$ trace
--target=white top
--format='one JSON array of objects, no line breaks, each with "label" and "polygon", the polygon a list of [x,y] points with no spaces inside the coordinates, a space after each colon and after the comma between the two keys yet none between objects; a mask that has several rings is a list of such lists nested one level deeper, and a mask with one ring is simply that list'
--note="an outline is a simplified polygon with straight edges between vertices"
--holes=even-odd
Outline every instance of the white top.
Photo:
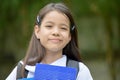
[{"label": "white top", "polygon": [[[85,65],[81,62],[79,62],[79,70],[78,75],[76,80],[93,80],[92,76],[91,75],[89,70],[86,65]],[[50,64],[50,65],[63,66],[65,67],[66,65],[67,58],[64,54],[63,57],[57,60]],[[31,78],[34,77],[35,67],[35,66],[26,65],[25,68],[25,69],[29,71],[27,78]],[[17,65],[6,79],[7,80],[16,80],[16,77]],[[23,64],[23,63],[21,60],[20,62]]]}]

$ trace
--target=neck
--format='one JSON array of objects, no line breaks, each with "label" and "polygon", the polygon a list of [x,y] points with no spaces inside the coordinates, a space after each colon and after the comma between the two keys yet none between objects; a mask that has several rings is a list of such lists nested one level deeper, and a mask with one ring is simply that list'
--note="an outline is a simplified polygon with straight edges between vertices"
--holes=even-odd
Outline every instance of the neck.
[{"label": "neck", "polygon": [[53,62],[62,57],[62,52],[58,53],[50,52],[49,50],[49,54],[47,51],[46,54],[42,61],[41,62],[45,64],[49,64]]}]

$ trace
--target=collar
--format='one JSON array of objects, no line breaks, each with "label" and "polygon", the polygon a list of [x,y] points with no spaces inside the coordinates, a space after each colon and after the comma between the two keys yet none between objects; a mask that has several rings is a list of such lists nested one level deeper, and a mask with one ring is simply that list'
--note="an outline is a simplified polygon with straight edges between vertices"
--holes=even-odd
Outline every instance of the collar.
[{"label": "collar", "polygon": [[[62,57],[48,65],[62,66],[66,66],[66,62],[67,58],[66,55],[63,55]],[[26,65],[25,68],[27,70],[30,72],[35,72],[35,70],[36,66]],[[40,64],[42,64],[41,62]]]}]

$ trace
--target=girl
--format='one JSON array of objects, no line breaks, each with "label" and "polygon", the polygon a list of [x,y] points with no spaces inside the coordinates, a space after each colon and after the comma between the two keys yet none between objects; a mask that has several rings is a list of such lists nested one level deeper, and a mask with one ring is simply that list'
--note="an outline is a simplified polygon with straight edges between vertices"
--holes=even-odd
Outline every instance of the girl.
[{"label": "girl", "polygon": [[[26,77],[28,78],[34,77],[35,68],[35,64],[38,63],[42,63],[51,65],[62,66],[66,66],[67,59],[69,59],[80,62],[79,63],[79,71],[76,80],[93,80],[89,70],[81,61],[78,45],[77,30],[77,28],[74,21],[70,11],[69,10],[64,4],[60,3],[50,3],[40,10],[40,12],[38,13],[34,28],[33,34],[25,57],[24,60],[20,61],[20,62],[22,65],[22,71],[21,69],[19,73],[21,73],[22,77],[25,77],[25,73],[27,69],[28,72]],[[8,77],[6,80],[16,80],[17,72],[17,65]]]}]

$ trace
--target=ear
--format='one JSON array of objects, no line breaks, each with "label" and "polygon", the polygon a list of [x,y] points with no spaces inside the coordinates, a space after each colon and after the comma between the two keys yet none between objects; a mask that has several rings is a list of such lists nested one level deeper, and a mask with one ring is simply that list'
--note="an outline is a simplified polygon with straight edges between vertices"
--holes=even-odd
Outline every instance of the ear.
[{"label": "ear", "polygon": [[68,44],[71,40],[71,35],[69,35],[68,42]]},{"label": "ear", "polygon": [[37,38],[38,40],[39,38],[39,33],[40,29],[37,24],[36,26],[35,24],[34,31]]},{"label": "ear", "polygon": [[71,40],[71,34],[69,37],[69,43]]}]

